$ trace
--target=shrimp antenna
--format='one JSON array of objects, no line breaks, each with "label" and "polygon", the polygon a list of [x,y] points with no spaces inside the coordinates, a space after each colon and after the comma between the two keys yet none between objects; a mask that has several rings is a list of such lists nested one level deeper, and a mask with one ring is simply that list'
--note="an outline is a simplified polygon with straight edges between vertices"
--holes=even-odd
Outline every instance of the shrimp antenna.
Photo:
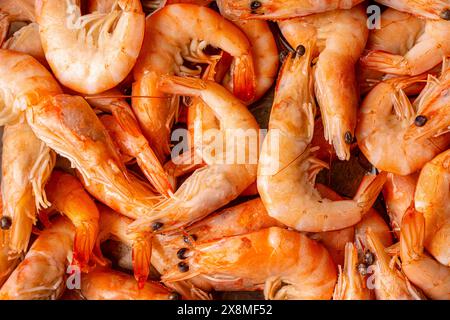
[{"label": "shrimp antenna", "polygon": [[285,49],[292,53],[294,53],[296,52],[294,48],[291,46],[282,33],[277,24],[277,23],[270,21],[269,22],[269,26],[272,32],[278,36],[276,37],[275,37],[277,44],[280,49],[284,48]]},{"label": "shrimp antenna", "polygon": [[99,95],[101,96],[85,96],[84,98],[87,100],[101,99],[110,98],[145,98],[164,99],[170,99],[171,97],[152,96],[142,96],[124,95],[103,95],[105,96]]}]

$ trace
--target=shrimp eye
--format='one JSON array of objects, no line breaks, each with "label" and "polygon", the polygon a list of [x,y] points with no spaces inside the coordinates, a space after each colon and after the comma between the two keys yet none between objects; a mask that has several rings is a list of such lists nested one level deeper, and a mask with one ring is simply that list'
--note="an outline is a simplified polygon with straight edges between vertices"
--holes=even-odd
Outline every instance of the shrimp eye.
[{"label": "shrimp eye", "polygon": [[159,229],[163,227],[163,223],[159,222],[155,222],[153,223],[152,223],[151,227],[153,231],[159,230]]},{"label": "shrimp eye", "polygon": [[169,294],[168,299],[171,300],[179,300],[181,299],[181,295],[180,294],[176,292],[173,292]]},{"label": "shrimp eye", "polygon": [[367,274],[367,267],[366,265],[361,263],[362,264],[359,264],[357,268],[359,273],[363,276],[366,276]]},{"label": "shrimp eye", "polygon": [[367,265],[372,265],[374,262],[374,258],[373,254],[369,251],[366,251],[364,254],[364,263]]},{"label": "shrimp eye", "polygon": [[441,12],[440,17],[445,20],[449,21],[450,19],[450,9],[445,9],[445,10]]},{"label": "shrimp eye", "polygon": [[183,260],[187,258],[185,255],[186,253],[189,249],[187,248],[182,248],[177,251],[177,255],[178,259]]},{"label": "shrimp eye", "polygon": [[0,227],[2,230],[6,230],[10,229],[11,225],[12,225],[12,221],[10,217],[8,216],[2,216],[0,220]]},{"label": "shrimp eye", "polygon": [[187,272],[189,269],[188,263],[187,265],[185,262],[179,262],[177,266],[178,266],[179,271],[185,273],[183,272]]},{"label": "shrimp eye", "polygon": [[303,56],[305,54],[306,50],[306,48],[302,45],[300,44],[296,49],[296,56],[299,57]]},{"label": "shrimp eye", "polygon": [[259,1],[252,1],[250,5],[250,9],[253,11],[254,10],[256,10],[262,6],[261,2]]},{"label": "shrimp eye", "polygon": [[414,123],[417,127],[421,127],[425,125],[427,121],[427,118],[426,117],[422,115],[419,115],[415,118]]},{"label": "shrimp eye", "polygon": [[351,144],[353,141],[353,137],[351,133],[352,132],[347,131],[344,136],[345,141],[347,144]]}]

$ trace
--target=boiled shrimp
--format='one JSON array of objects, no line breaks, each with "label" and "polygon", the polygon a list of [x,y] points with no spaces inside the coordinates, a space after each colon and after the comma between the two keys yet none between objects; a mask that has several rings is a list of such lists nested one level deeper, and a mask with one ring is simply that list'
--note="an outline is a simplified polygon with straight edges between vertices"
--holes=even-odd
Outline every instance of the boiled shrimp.
[{"label": "boiled shrimp", "polygon": [[414,199],[416,210],[423,214],[425,221],[425,225],[424,246],[434,257],[438,261],[445,266],[450,267],[450,184],[450,148],[437,156],[423,167],[418,180]]},{"label": "boiled shrimp", "polygon": [[446,0],[375,0],[384,5],[391,7],[395,9],[424,17],[428,19],[439,19],[450,20],[450,1]]},{"label": "boiled shrimp", "polygon": [[358,262],[358,255],[356,247],[350,242],[348,242],[345,247],[345,263],[343,269],[339,265],[339,274],[338,279],[333,296],[333,300],[373,300],[373,292],[368,288],[364,278],[357,270]]},{"label": "boiled shrimp", "polygon": [[402,176],[390,173],[387,176],[387,180],[383,188],[383,196],[386,204],[387,212],[389,216],[392,229],[398,237],[399,235],[401,223],[404,214],[414,200],[414,195],[418,176],[416,173],[406,176]]},{"label": "boiled shrimp", "polygon": [[361,62],[365,67],[387,73],[398,75],[408,75],[412,76],[420,74],[429,70],[441,63],[444,58],[450,56],[450,45],[447,40],[450,36],[450,21],[438,20],[440,21],[427,20],[423,26],[421,31],[418,36],[414,39],[414,45],[410,46],[409,50],[402,55],[378,50],[369,51],[366,55],[361,58]]},{"label": "boiled shrimp", "polygon": [[433,299],[450,300],[450,269],[448,265],[442,265],[424,252],[424,244],[426,231],[426,221],[421,213],[411,208],[405,215],[402,220],[400,244],[400,253],[402,261],[402,268],[410,281],[423,290],[426,295]]},{"label": "boiled shrimp", "polygon": [[73,255],[73,263],[83,268],[87,266],[92,253],[99,230],[99,213],[96,205],[91,197],[87,193],[78,179],[71,175],[56,170],[52,174],[46,186],[46,191],[48,198],[52,205],[51,209],[55,210],[68,217],[75,227],[75,233]]},{"label": "boiled shrimp", "polygon": [[319,232],[337,230],[356,224],[371,207],[381,189],[385,179],[384,174],[372,178],[372,183],[368,184],[365,191],[352,200],[332,201],[322,197],[314,187],[315,178],[318,172],[327,165],[312,156],[312,151],[309,145],[312,139],[314,127],[314,97],[312,91],[312,78],[310,70],[311,49],[307,48],[304,56],[292,55],[285,61],[277,87],[269,125],[269,131],[263,143],[259,163],[257,185],[263,202],[270,215],[288,226],[300,231]]},{"label": "boiled shrimp", "polygon": [[97,12],[82,16],[78,2],[74,0],[63,1],[57,0],[38,0],[36,4],[36,14],[40,29],[41,39],[46,58],[56,77],[63,85],[78,92],[89,94],[94,94],[113,88],[125,78],[134,66],[141,48],[144,36],[145,17],[140,2],[136,0],[118,0],[108,13],[101,13]]},{"label": "boiled shrimp", "polygon": [[56,300],[62,295],[65,289],[66,285],[65,281],[66,269],[70,263],[75,232],[71,222],[62,217],[53,222],[51,227],[43,231],[35,241],[23,260],[0,289],[0,300],[14,300],[49,299]]},{"label": "boiled shrimp", "polygon": [[147,232],[128,233],[127,229],[132,220],[117,213],[105,206],[100,205],[100,231],[97,240],[96,252],[98,261],[104,264],[104,259],[100,250],[100,244],[104,241],[111,238],[117,239],[132,248],[132,259],[134,275],[140,289],[144,286],[150,272],[150,262],[152,247],[151,243],[152,239],[151,235]]},{"label": "boiled shrimp", "polygon": [[10,28],[10,24],[17,21],[30,22],[35,22],[34,7],[34,0],[25,0],[21,1],[11,0],[1,0],[0,3],[0,47],[6,38],[8,34]]},{"label": "boiled shrimp", "polygon": [[[0,289],[4,283],[8,278],[12,272],[13,272],[20,260],[19,261],[19,256],[13,257],[12,258],[9,252],[10,252],[9,246],[7,245],[0,244]],[[4,232],[5,231],[0,231],[0,238],[1,238],[5,237]]]},{"label": "boiled shrimp", "polygon": [[321,112],[324,128],[324,134],[327,141],[333,145],[339,159],[347,161],[350,157],[350,146],[353,140],[356,123],[356,115],[359,98],[355,73],[355,65],[364,49],[368,35],[366,24],[367,18],[362,6],[358,6],[350,10],[338,10],[297,19],[279,22],[280,29],[293,48],[305,44],[312,38],[316,39],[317,48],[313,53],[313,58],[318,56],[314,71],[315,92]]},{"label": "boiled shrimp", "polygon": [[10,219],[11,223],[9,231],[5,231],[4,245],[10,246],[11,254],[19,254],[27,250],[31,234],[32,227],[36,220],[36,214],[38,209],[48,207],[50,204],[46,197],[44,187],[55,164],[56,155],[41,141],[36,137],[27,123],[22,120],[22,122],[5,126],[3,136],[2,163],[2,183],[1,187],[3,203],[3,219]]},{"label": "boiled shrimp", "polygon": [[431,159],[447,147],[450,141],[450,135],[442,135],[438,137],[409,140],[405,138],[406,130],[415,120],[417,114],[410,102],[403,89],[424,79],[424,74],[413,78],[400,77],[387,80],[379,84],[369,92],[362,104],[359,113],[358,125],[356,131],[359,148],[370,162],[378,169],[401,175],[408,175],[420,169]]},{"label": "boiled shrimp", "polygon": [[124,273],[108,269],[101,268],[82,275],[81,286],[81,293],[84,298],[88,300],[172,300],[178,298],[178,294],[173,293],[158,282],[149,281],[144,283],[143,287],[139,288],[132,277]]},{"label": "boiled shrimp", "polygon": [[408,279],[397,267],[395,257],[391,259],[385,251],[385,247],[384,247],[376,234],[374,234],[370,229],[366,231],[366,236],[369,248],[376,258],[375,261],[375,269],[372,278],[371,286],[373,286],[377,300],[419,300],[424,299],[423,294],[410,283]]},{"label": "boiled shrimp", "polygon": [[[170,199],[163,201],[151,209],[150,217],[139,219],[132,224],[132,229],[140,229],[152,226],[154,230],[163,231],[173,230],[191,223],[211,213],[234,199],[256,180],[259,127],[254,117],[243,104],[223,87],[214,82],[191,78],[185,78],[173,76],[167,76],[160,81],[160,90],[174,94],[200,97],[213,111],[220,122],[220,130],[216,138],[223,143],[216,144],[216,148],[212,151],[209,165],[194,172],[180,187]],[[243,141],[243,144],[235,145],[236,141]]]},{"label": "boiled shrimp", "polygon": [[189,75],[198,74],[198,70],[192,70],[183,66],[183,59],[194,62],[201,62],[209,59],[203,50],[207,45],[217,47],[229,53],[234,57],[232,69],[233,91],[236,96],[245,101],[251,100],[255,93],[255,77],[251,47],[244,33],[237,27],[214,11],[205,7],[189,4],[173,4],[164,7],[147,18],[144,45],[134,70],[134,76],[136,81],[133,85],[133,109],[138,118],[144,133],[161,160],[170,153],[169,142],[170,128],[177,110],[177,99],[163,94],[158,88],[157,84],[161,76],[166,74]]},{"label": "boiled shrimp", "polygon": [[217,1],[226,14],[234,18],[255,19],[265,19],[270,20],[274,19],[279,20],[296,17],[299,17],[317,13],[339,9],[349,9],[363,1],[361,0],[348,0],[350,1],[328,0],[325,1],[321,0],[312,1],[306,0],[263,0],[259,1],[245,0],[217,0]]},{"label": "boiled shrimp", "polygon": [[124,215],[135,219],[139,216],[148,214],[149,208],[155,205],[160,199],[151,191],[150,186],[128,171],[122,163],[109,135],[95,113],[84,99],[78,96],[57,95],[46,99],[32,108],[27,108],[27,120],[37,137],[62,156],[68,159],[73,167],[77,169],[79,177],[84,186],[95,198]]},{"label": "boiled shrimp", "polygon": [[115,89],[102,93],[103,98],[99,97],[94,97],[88,100],[91,105],[103,111],[111,113],[113,115],[101,115],[100,119],[115,143],[119,148],[121,154],[131,158],[135,158],[139,166],[148,180],[162,195],[167,196],[174,191],[163,168],[156,155],[143,135],[137,120],[132,111],[130,106],[121,98],[114,98],[114,96],[120,96],[119,92]]},{"label": "boiled shrimp", "polygon": [[225,238],[196,245],[183,262],[162,276],[162,281],[169,282],[189,279],[199,275],[207,276],[209,280],[217,283],[230,281],[239,284],[235,289],[258,290],[264,289],[265,297],[271,299],[330,299],[332,294],[336,278],[336,272],[334,264],[326,249],[321,245],[302,234],[284,229],[274,227],[243,235]]}]

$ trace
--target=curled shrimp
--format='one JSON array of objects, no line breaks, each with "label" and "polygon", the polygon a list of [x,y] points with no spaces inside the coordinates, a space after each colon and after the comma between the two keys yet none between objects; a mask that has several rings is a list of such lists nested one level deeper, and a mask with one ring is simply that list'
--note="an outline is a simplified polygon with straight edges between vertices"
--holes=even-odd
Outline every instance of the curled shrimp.
[{"label": "curled shrimp", "polygon": [[[214,82],[191,78],[185,78],[173,76],[166,76],[160,82],[160,90],[176,94],[200,97],[212,110],[220,122],[220,131],[215,132],[220,143],[216,144],[217,148],[210,153],[215,155],[210,158],[210,162],[208,166],[197,170],[184,182],[171,198],[163,201],[151,209],[150,216],[137,220],[131,225],[131,229],[142,229],[152,225],[154,230],[163,231],[173,230],[191,223],[211,213],[237,197],[256,180],[259,127],[254,117],[243,104],[223,87]],[[245,143],[238,145],[234,144],[240,139]]]},{"label": "curled shrimp", "polygon": [[409,140],[405,138],[406,130],[415,120],[417,113],[403,90],[413,84],[424,79],[424,75],[409,78],[403,77],[395,78],[383,81],[370,91],[361,105],[356,133],[359,147],[368,160],[378,169],[401,175],[408,175],[420,169],[431,159],[447,147],[450,141],[450,135],[442,135],[438,137]]},{"label": "curled shrimp", "polygon": [[90,104],[98,109],[111,113],[113,115],[103,115],[99,117],[101,121],[114,141],[119,147],[120,153],[129,157],[134,158],[146,177],[156,189],[160,193],[165,196],[173,193],[173,189],[163,168],[156,155],[143,135],[136,118],[133,113],[131,108],[122,98],[113,98],[120,95],[119,91],[114,89],[101,94],[105,97],[94,97],[88,100]]},{"label": "curled shrimp", "polygon": [[23,260],[0,289],[0,300],[35,300],[49,299],[56,300],[62,295],[66,286],[65,279],[66,269],[70,262],[75,233],[72,224],[62,216],[53,222],[51,227],[41,232],[39,236],[33,244]]},{"label": "curled shrimp", "polygon": [[347,161],[350,157],[350,146],[353,140],[356,123],[356,116],[359,99],[355,71],[355,66],[365,46],[368,35],[366,24],[367,18],[362,6],[357,6],[350,10],[338,10],[297,19],[279,22],[280,29],[293,48],[306,44],[311,38],[316,39],[317,46],[312,54],[314,58],[318,56],[314,69],[314,78],[316,98],[320,107],[324,128],[324,134],[327,141],[333,145],[339,159]]},{"label": "curled shrimp", "polygon": [[408,279],[397,267],[396,257],[389,257],[385,250],[385,248],[376,234],[369,229],[368,229],[366,233],[367,242],[370,250],[376,256],[374,273],[368,281],[375,293],[377,300],[420,300],[425,298],[422,293],[411,284]]},{"label": "curled shrimp", "polygon": [[108,13],[101,13],[97,12],[82,16],[78,2],[74,0],[63,1],[57,0],[38,0],[36,4],[36,14],[40,29],[41,39],[47,60],[58,80],[65,86],[78,92],[90,94],[98,93],[113,88],[125,78],[134,66],[140,50],[144,36],[144,29],[145,19],[140,2],[136,0],[118,0]]},{"label": "curled shrimp", "polygon": [[238,236],[228,237],[195,245],[194,250],[188,254],[182,265],[178,265],[162,276],[162,280],[167,282],[185,280],[200,275],[207,276],[210,281],[218,282],[237,281],[240,290],[243,286],[247,290],[260,290],[264,288],[265,298],[274,299],[330,299],[336,279],[336,272],[334,264],[327,250],[321,245],[302,234],[284,229],[274,227]]},{"label": "curled shrimp", "polygon": [[152,247],[152,238],[150,234],[146,232],[127,233],[127,229],[132,220],[122,215],[103,205],[99,205],[100,215],[100,230],[96,247],[97,259],[104,265],[103,258],[100,249],[100,244],[104,241],[110,238],[117,239],[132,248],[132,257],[133,269],[135,278],[138,283],[139,288],[143,287],[147,279],[150,272],[150,262]]},{"label": "curled shrimp", "polygon": [[403,217],[401,228],[400,247],[400,253],[402,261],[402,268],[410,281],[423,290],[426,295],[433,299],[450,300],[450,269],[448,265],[442,265],[424,252],[424,247],[426,228],[426,221],[421,213],[411,208]]},{"label": "curled shrimp", "polygon": [[427,80],[427,84],[419,96],[416,101],[417,111],[418,116],[417,121],[410,125],[405,135],[407,139],[412,142],[422,138],[430,138],[442,135],[450,131],[450,61],[445,60],[442,66],[442,72],[439,78],[429,75]]},{"label": "curled shrimp", "polygon": [[22,121],[14,124],[4,126],[3,138],[2,161],[2,179],[3,219],[9,218],[11,222],[10,230],[4,232],[6,236],[5,243],[9,246],[11,253],[18,254],[27,251],[32,229],[32,225],[36,222],[36,214],[38,209],[48,207],[50,204],[46,197],[44,187],[55,164],[56,156],[45,144],[36,137],[27,123]]},{"label": "curled shrimp", "polygon": [[73,263],[83,268],[87,266],[92,253],[99,230],[99,213],[96,205],[89,195],[84,189],[80,181],[73,176],[56,170],[52,174],[46,186],[46,191],[48,198],[52,205],[52,209],[57,211],[67,216],[75,227],[75,233],[73,255]]},{"label": "curled shrimp", "polygon": [[300,231],[319,232],[337,230],[351,226],[360,221],[363,215],[370,209],[378,194],[384,182],[384,174],[371,178],[372,182],[367,185],[365,190],[356,198],[352,200],[333,201],[322,197],[314,187],[316,174],[327,165],[313,157],[310,145],[313,134],[315,105],[312,90],[312,79],[310,71],[311,51],[308,47],[304,56],[290,55],[285,62],[278,83],[269,125],[269,131],[263,143],[259,161],[257,185],[263,202],[270,215],[288,226]]},{"label": "curled shrimp", "polygon": [[0,47],[6,38],[8,34],[10,27],[10,23],[18,21],[31,22],[35,22],[34,7],[34,0],[25,0],[21,1],[13,0],[1,0],[0,3]]},{"label": "curled shrimp", "polygon": [[[415,43],[423,31],[425,20],[407,13],[389,8],[382,13],[380,20],[380,28],[370,29],[366,50],[373,51],[379,51],[388,52],[395,55],[405,55]],[[360,60],[359,67],[360,88],[362,94],[369,92],[377,83],[391,76],[383,72],[368,68]]]},{"label": "curled shrimp", "polygon": [[361,0],[351,0],[347,1],[333,0],[317,0],[313,1],[307,0],[262,0],[258,1],[246,0],[218,0],[219,5],[227,15],[235,18],[254,19],[265,19],[269,20],[276,19],[276,20],[297,17],[339,9],[349,9],[363,1]]},{"label": "curled shrimp", "polygon": [[40,39],[39,32],[39,25],[36,23],[31,23],[28,25],[23,27],[14,33],[9,39],[5,41],[1,48],[26,53],[37,59],[42,65],[46,66],[47,63]]},{"label": "curled shrimp", "polygon": [[450,2],[447,0],[375,0],[384,5],[391,7],[395,9],[424,17],[428,19],[439,19],[450,20]]},{"label": "curled shrimp", "polygon": [[389,216],[392,229],[398,237],[400,230],[401,222],[404,214],[414,200],[414,195],[418,176],[417,174],[413,174],[406,176],[402,176],[390,173],[388,173],[386,182],[383,188],[383,196],[386,204],[387,212]]},{"label": "curled shrimp", "polygon": [[[211,9],[191,4],[173,4],[164,7],[147,18],[144,45],[134,70],[134,76],[136,81],[133,85],[133,110],[138,118],[144,133],[161,160],[170,153],[169,142],[170,128],[177,109],[177,100],[163,94],[157,84],[162,75],[172,74],[183,75],[187,74],[192,75],[199,74],[198,70],[192,70],[183,66],[183,59],[193,62],[201,62],[208,60],[208,56],[202,50],[209,45],[220,48],[233,56],[232,74],[233,82],[233,92],[239,98],[245,101],[251,100],[255,93],[255,75],[251,47],[245,35],[239,28]],[[186,27],[179,28],[180,24]]]},{"label": "curled shrimp", "polygon": [[420,74],[429,70],[441,63],[443,58],[450,56],[450,45],[447,43],[450,36],[450,21],[438,20],[440,21],[428,20],[424,24],[421,31],[409,49],[403,55],[383,51],[375,50],[370,51],[361,58],[361,62],[365,67],[387,73],[398,75],[407,75],[412,76]]},{"label": "curled shrimp", "polygon": [[81,286],[81,295],[88,300],[171,300],[175,299],[179,296],[173,293],[158,282],[149,281],[144,283],[140,289],[133,278],[127,274],[109,269],[101,268],[82,275]]},{"label": "curled shrimp", "polygon": [[77,169],[81,181],[90,194],[110,207],[124,215],[134,219],[139,216],[147,214],[150,208],[158,202],[159,198],[155,196],[148,185],[129,172],[121,161],[109,135],[95,113],[84,99],[78,96],[58,95],[52,97],[48,97],[32,108],[27,108],[27,120],[37,137],[62,156],[68,159],[73,167]]},{"label": "curled shrimp", "polygon": [[350,242],[348,242],[345,247],[345,263],[343,269],[339,265],[339,274],[338,279],[333,296],[333,300],[373,300],[373,292],[368,288],[364,278],[357,270],[358,262],[358,255],[356,247]]},{"label": "curled shrimp", "polygon": [[424,246],[434,257],[438,261],[445,266],[450,267],[450,176],[450,148],[434,158],[423,167],[418,180],[414,199],[416,210],[423,214],[425,221],[425,231]]}]

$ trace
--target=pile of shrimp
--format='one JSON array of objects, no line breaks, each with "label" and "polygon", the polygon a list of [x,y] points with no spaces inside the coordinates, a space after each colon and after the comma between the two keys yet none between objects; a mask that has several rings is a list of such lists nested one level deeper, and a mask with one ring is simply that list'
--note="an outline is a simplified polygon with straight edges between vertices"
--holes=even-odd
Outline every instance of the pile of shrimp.
[{"label": "pile of shrimp", "polygon": [[[374,300],[450,299],[450,0],[283,0],[19,0],[0,0],[0,125],[2,129],[0,225],[0,299],[117,299],[122,300],[219,299],[224,292],[254,292],[254,297],[267,299]],[[271,107],[268,122],[255,116],[268,100]]]}]

